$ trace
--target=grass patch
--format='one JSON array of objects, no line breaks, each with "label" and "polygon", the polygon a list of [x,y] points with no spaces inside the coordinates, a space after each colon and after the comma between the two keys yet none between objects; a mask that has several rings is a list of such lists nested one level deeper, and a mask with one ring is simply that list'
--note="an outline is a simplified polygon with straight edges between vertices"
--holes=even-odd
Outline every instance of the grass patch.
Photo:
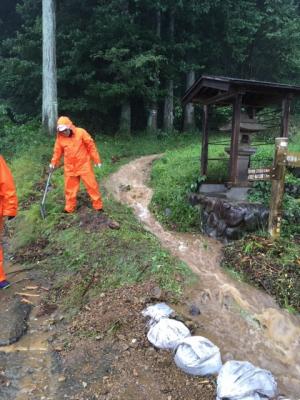
[{"label": "grass patch", "polygon": [[269,294],[274,296],[280,306],[286,308],[300,313],[300,248],[299,243],[283,238],[277,241],[273,241],[265,237],[257,236],[252,235],[227,245],[224,250],[224,256],[222,264],[226,269],[233,270],[235,274],[243,280],[247,281],[264,290]]},{"label": "grass patch", "polygon": [[[44,247],[38,251],[36,259],[33,254],[27,262],[28,266],[35,265],[38,258],[38,268],[42,268],[46,274],[55,276],[57,296],[61,296],[65,306],[70,312],[76,312],[88,296],[96,296],[107,290],[152,279],[163,289],[179,297],[185,282],[192,278],[192,274],[186,266],[163,249],[157,239],[147,232],[136,219],[130,209],[104,197],[106,215],[111,219],[119,222],[120,230],[114,230],[107,227],[99,227],[99,231],[89,230],[89,226],[83,225],[80,214],[68,215],[62,213],[64,206],[63,169],[56,170],[51,181],[51,185],[46,204],[47,216],[45,220],[41,219],[39,207],[43,192],[47,174],[47,169],[53,148],[54,138],[42,137],[40,131],[32,131],[32,126],[28,125],[28,137],[35,138],[29,144],[20,146],[14,157],[9,157],[9,152],[5,153],[15,178],[20,204],[20,211],[12,226],[14,232],[11,244],[16,257],[35,251],[39,243],[45,243]],[[159,138],[139,136],[123,140],[102,136],[97,139],[99,149],[103,162],[103,168],[96,173],[101,184],[102,179],[119,168],[123,164],[136,157],[148,154],[161,152],[168,148],[176,148],[196,140],[193,135],[166,136]],[[79,198],[79,207],[86,207],[86,213],[94,213],[86,196],[81,194]]]},{"label": "grass patch", "polygon": [[[211,138],[212,143],[209,147],[209,158],[221,158],[225,160],[214,160],[209,162],[208,176],[202,178],[199,174],[200,162],[199,164],[200,148],[198,143],[172,150],[168,150],[160,160],[156,161],[153,167],[151,177],[151,184],[154,190],[154,195],[151,202],[151,209],[159,221],[170,228],[181,231],[191,231],[200,229],[199,214],[198,210],[190,206],[187,200],[188,193],[198,190],[200,184],[204,181],[218,183],[227,179],[228,164],[226,160],[227,154],[224,149],[229,146],[229,137],[216,136]],[[284,197],[283,207],[284,211],[284,220],[281,233],[286,237],[296,234],[300,234],[300,209],[299,196],[292,196],[288,191]],[[251,159],[251,168],[271,167],[274,155],[274,143],[257,146],[257,152]],[[263,181],[254,183],[250,192],[249,201],[262,203],[269,207],[271,183]],[[295,177],[290,169],[286,176],[286,184],[300,186],[300,179]],[[300,140],[295,136],[290,142],[289,151],[300,151]]]},{"label": "grass patch", "polygon": [[199,146],[192,145],[182,149],[171,151],[167,151],[163,158],[155,162],[152,170],[151,179],[151,184],[154,189],[154,194],[152,198],[150,209],[155,214],[159,221],[173,228],[184,231],[192,228],[196,228],[199,222],[199,212],[193,207],[188,204],[187,195],[191,189],[191,185],[197,180],[199,173]]}]

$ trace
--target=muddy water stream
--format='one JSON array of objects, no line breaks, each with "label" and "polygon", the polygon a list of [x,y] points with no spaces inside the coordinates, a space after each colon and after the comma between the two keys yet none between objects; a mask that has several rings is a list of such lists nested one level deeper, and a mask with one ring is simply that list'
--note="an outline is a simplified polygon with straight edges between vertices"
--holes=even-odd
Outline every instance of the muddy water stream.
[{"label": "muddy water stream", "polygon": [[[0,383],[0,399],[3,400],[56,400],[57,398],[55,394],[58,380],[57,374],[53,370],[53,361],[51,353],[48,347],[48,339],[51,328],[49,318],[37,316],[38,306],[43,294],[39,286],[33,281],[27,278],[25,272],[17,273],[22,267],[15,265],[12,267],[6,264],[6,270],[10,273],[9,278],[12,284],[11,288],[1,292],[0,297],[1,307],[7,305],[17,297],[25,299],[24,301],[29,301],[33,307],[28,320],[28,328],[26,333],[20,340],[10,345],[0,347],[0,377],[3,377]],[[28,295],[23,296],[18,293],[24,293]]]},{"label": "muddy water stream", "polygon": [[[119,201],[129,205],[147,229],[157,237],[165,248],[169,249],[171,253],[186,263],[199,278],[197,285],[186,296],[187,304],[196,304],[202,312],[197,318],[201,329],[196,333],[207,337],[220,347],[224,362],[229,359],[246,360],[251,362],[257,366],[270,370],[276,378],[279,385],[279,391],[294,400],[300,399],[300,317],[291,315],[278,307],[273,299],[263,292],[232,279],[220,267],[220,262],[222,246],[217,242],[199,234],[186,234],[167,231],[160,225],[149,211],[148,206],[152,196],[152,191],[147,185],[152,163],[159,156],[145,156],[122,167],[117,173],[113,174],[105,184],[108,191]],[[187,313],[187,307],[182,306],[180,312]]]}]

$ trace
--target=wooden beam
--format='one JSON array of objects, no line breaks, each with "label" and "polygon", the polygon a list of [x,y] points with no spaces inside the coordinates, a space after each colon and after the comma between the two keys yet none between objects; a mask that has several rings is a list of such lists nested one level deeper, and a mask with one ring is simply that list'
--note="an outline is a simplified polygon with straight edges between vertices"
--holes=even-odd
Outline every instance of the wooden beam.
[{"label": "wooden beam", "polygon": [[205,105],[203,107],[203,111],[202,132],[202,139],[201,160],[201,174],[202,176],[207,175],[208,154],[208,116],[209,106]]},{"label": "wooden beam", "polygon": [[238,94],[235,98],[233,106],[232,130],[231,140],[230,155],[230,182],[234,185],[237,181],[237,172],[238,150],[239,142],[240,128],[241,110],[242,98],[243,94]]},{"label": "wooden beam", "polygon": [[215,89],[219,90],[228,91],[230,86],[230,83],[227,81],[222,81],[221,79],[209,78],[208,77],[206,78],[204,77],[201,83],[201,87],[206,87]]},{"label": "wooden beam", "polygon": [[222,93],[209,98],[207,100],[203,100],[202,103],[206,105],[214,104],[231,99],[232,99],[236,96],[236,92],[224,92],[226,93]]},{"label": "wooden beam", "polygon": [[290,107],[291,99],[289,95],[282,100],[282,111],[281,130],[281,136],[284,137],[288,137],[289,123],[290,111]]}]

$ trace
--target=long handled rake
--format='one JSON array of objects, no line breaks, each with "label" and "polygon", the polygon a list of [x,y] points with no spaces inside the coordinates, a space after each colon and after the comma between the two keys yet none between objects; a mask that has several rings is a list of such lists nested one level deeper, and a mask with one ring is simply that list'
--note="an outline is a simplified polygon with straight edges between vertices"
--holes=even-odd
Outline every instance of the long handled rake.
[{"label": "long handled rake", "polygon": [[42,201],[40,205],[40,208],[42,219],[45,219],[46,215],[45,203],[47,194],[48,193],[48,189],[50,184],[50,180],[53,173],[53,170],[50,170],[47,180],[44,192]]}]

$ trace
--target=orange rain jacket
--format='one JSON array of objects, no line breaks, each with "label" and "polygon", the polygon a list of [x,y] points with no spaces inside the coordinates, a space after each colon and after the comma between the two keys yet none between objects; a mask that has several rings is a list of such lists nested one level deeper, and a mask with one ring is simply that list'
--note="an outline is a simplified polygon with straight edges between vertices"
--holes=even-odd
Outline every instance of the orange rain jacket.
[{"label": "orange rain jacket", "polygon": [[11,172],[6,163],[3,157],[0,154],[0,218],[2,219],[3,216],[16,216],[17,213],[18,203],[15,186],[13,178]]},{"label": "orange rain jacket", "polygon": [[3,265],[3,259],[2,238],[4,218],[2,217],[9,216],[16,216],[17,212],[18,202],[13,178],[11,173],[3,157],[0,154],[0,282],[4,281],[6,278]]},{"label": "orange rain jacket", "polygon": [[63,136],[63,134],[57,133],[57,138],[55,143],[53,157],[51,163],[57,167],[62,156],[64,156],[64,170],[66,176],[77,176],[89,174],[92,171],[91,160],[96,164],[102,163],[94,141],[87,131],[81,128],[75,126],[69,118],[62,116],[57,120],[57,125],[67,125],[72,131],[71,136],[67,137]]}]

